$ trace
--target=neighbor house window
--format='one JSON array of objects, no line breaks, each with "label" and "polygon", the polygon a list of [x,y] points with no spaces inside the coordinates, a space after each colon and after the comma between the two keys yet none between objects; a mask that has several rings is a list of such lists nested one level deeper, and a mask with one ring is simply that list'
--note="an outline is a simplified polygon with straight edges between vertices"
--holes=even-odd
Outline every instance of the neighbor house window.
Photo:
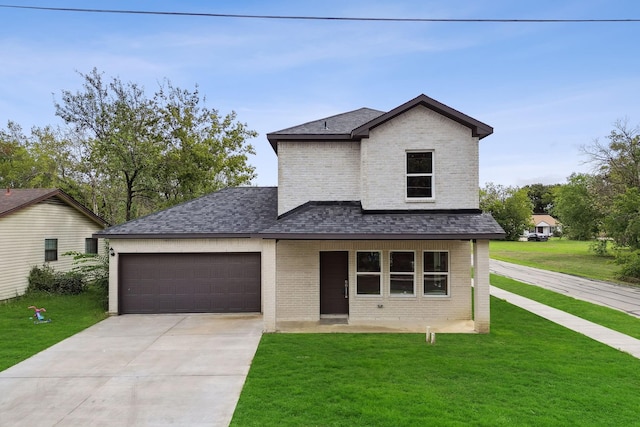
[{"label": "neighbor house window", "polygon": [[56,261],[58,258],[58,239],[45,239],[45,262],[48,261]]},{"label": "neighbor house window", "polygon": [[357,295],[381,295],[381,254],[379,251],[361,252],[360,251],[356,253],[356,261],[357,267],[356,271],[357,279]]},{"label": "neighbor house window", "polygon": [[433,198],[433,152],[429,151],[425,152],[406,152],[406,194],[407,198]]},{"label": "neighbor house window", "polygon": [[428,251],[424,253],[423,259],[424,281],[424,290],[423,292],[425,296],[449,296],[449,271],[448,252],[438,251]]},{"label": "neighbor house window", "polygon": [[414,295],[415,270],[414,269],[415,261],[414,263],[415,256],[414,252],[394,252],[390,252],[390,295]]},{"label": "neighbor house window", "polygon": [[85,241],[85,253],[88,254],[97,254],[98,252],[98,239],[94,238],[86,238]]}]

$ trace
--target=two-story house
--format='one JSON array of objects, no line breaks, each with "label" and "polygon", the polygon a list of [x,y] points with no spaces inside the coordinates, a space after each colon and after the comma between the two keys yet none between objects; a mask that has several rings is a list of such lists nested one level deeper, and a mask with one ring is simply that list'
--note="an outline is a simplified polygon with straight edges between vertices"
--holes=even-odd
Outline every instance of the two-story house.
[{"label": "two-story house", "polygon": [[364,108],[267,134],[267,138],[278,155],[278,187],[229,188],[160,212],[102,231],[95,236],[109,238],[113,255],[110,265],[110,311],[114,313],[226,312],[262,312],[265,331],[290,330],[299,325],[345,324],[349,326],[385,328],[391,330],[424,331],[427,325],[434,331],[489,332],[489,239],[504,237],[504,232],[491,216],[479,211],[478,141],[492,133],[493,128],[422,94],[416,98],[388,112]]}]

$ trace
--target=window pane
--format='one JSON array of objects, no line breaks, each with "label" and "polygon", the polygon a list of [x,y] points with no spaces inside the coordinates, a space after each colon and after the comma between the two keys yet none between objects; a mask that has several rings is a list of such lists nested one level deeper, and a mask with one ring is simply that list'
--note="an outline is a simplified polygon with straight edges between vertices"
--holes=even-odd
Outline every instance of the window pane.
[{"label": "window pane", "polygon": [[55,261],[58,259],[57,248],[57,239],[45,239],[45,249],[44,260],[47,261]]},{"label": "window pane", "polygon": [[424,275],[424,295],[448,295],[448,290],[447,275]]},{"label": "window pane", "polygon": [[414,295],[414,276],[405,274],[390,274],[390,290],[391,294],[399,294]]},{"label": "window pane", "polygon": [[432,173],[432,152],[422,152],[420,153],[407,153],[407,174],[420,173]]},{"label": "window pane", "polygon": [[448,272],[448,252],[424,252],[424,272]]},{"label": "window pane", "polygon": [[85,253],[90,254],[97,254],[98,252],[98,245],[97,239],[93,238],[88,238],[86,239],[85,240]]},{"label": "window pane", "polygon": [[380,252],[357,252],[357,272],[381,272]]},{"label": "window pane", "polygon": [[372,295],[380,295],[380,275],[363,274],[357,276],[357,294]]},{"label": "window pane", "polygon": [[390,272],[414,272],[414,252],[390,252]]},{"label": "window pane", "polygon": [[428,198],[432,197],[432,176],[407,176],[407,197],[422,198]]}]

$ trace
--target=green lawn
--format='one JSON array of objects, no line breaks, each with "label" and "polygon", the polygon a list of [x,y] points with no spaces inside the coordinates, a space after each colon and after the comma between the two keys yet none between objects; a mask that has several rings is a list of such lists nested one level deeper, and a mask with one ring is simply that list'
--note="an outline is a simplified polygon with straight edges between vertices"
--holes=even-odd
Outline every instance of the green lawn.
[{"label": "green lawn", "polygon": [[568,240],[564,239],[551,239],[546,242],[490,241],[490,254],[491,258],[523,265],[584,277],[613,282],[620,282],[615,279],[615,274],[619,267],[613,262],[614,256],[604,257],[597,256],[589,252],[590,242]]},{"label": "green lawn", "polygon": [[[62,296],[42,294],[36,294],[20,297],[6,303],[0,303],[0,359],[0,371],[5,369],[98,322],[107,316],[103,306],[103,294],[93,288],[82,294],[70,296]],[[34,324],[31,316],[33,311],[26,308],[33,305],[47,309],[46,317],[51,318],[53,322],[42,324]]]},{"label": "green lawn", "polygon": [[459,426],[476,425],[495,426],[532,425],[552,426],[563,425],[639,425],[637,410],[640,405],[640,360],[549,322],[503,301],[492,298],[492,332],[487,335],[461,334],[439,334],[435,345],[427,345],[422,334],[264,334],[251,368],[232,422],[234,426],[393,426],[418,425]]},{"label": "green lawn", "polygon": [[580,300],[532,285],[527,284],[508,278],[491,274],[491,281],[492,285],[558,309],[633,337],[640,339],[640,319],[629,315],[623,312]]}]

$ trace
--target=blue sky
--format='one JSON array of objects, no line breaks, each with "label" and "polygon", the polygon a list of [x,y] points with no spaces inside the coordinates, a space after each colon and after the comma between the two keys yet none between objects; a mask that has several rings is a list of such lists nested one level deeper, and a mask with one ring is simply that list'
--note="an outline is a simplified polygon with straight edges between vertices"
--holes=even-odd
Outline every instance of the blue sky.
[{"label": "blue sky", "polygon": [[[82,13],[8,9],[0,8],[0,127],[12,120],[25,127],[62,124],[54,113],[53,101],[64,90],[79,90],[83,81],[77,72],[87,73],[95,66],[107,76],[142,84],[150,96],[165,77],[181,88],[192,89],[197,85],[207,98],[207,105],[224,113],[236,111],[239,119],[261,135],[252,141],[258,154],[250,160],[257,169],[257,185],[277,185],[277,159],[266,139],[266,133],[361,107],[389,110],[423,93],[494,127],[495,133],[480,142],[480,186],[487,182],[515,186],[538,183],[563,183],[572,172],[590,171],[578,147],[606,137],[615,121],[626,117],[632,125],[640,123],[640,56],[638,50],[640,23],[407,23],[268,20]],[[619,19],[640,18],[640,1],[602,0],[514,2],[510,0],[388,1],[169,1],[149,0],[71,1],[5,0],[0,3],[37,6],[240,14],[418,18]]]}]

